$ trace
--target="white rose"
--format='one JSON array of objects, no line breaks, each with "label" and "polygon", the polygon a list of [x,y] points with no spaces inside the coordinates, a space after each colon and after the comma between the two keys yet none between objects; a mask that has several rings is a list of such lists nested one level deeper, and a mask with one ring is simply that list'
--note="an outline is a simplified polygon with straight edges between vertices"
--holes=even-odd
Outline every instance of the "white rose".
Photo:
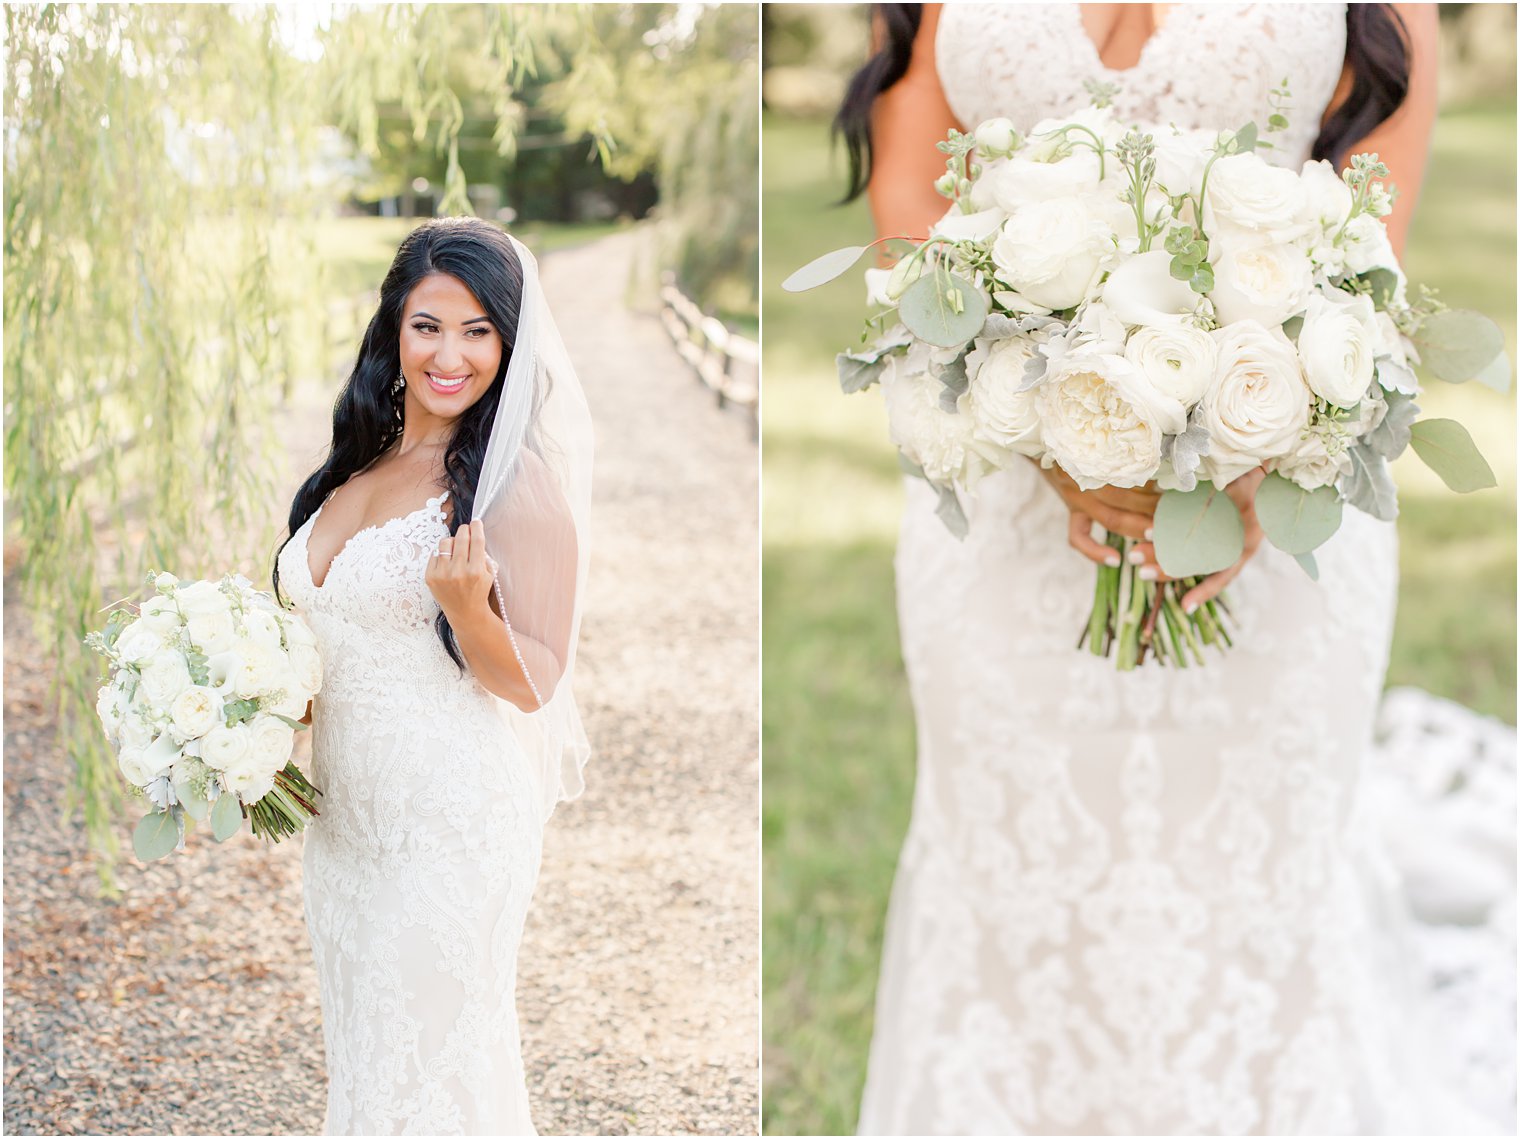
[{"label": "white rose", "polygon": [[322,666],[320,656],[313,646],[298,644],[291,646],[287,653],[289,669],[293,674],[294,685],[298,691],[305,694],[308,698],[320,692],[322,681]]},{"label": "white rose", "polygon": [[181,619],[172,597],[154,596],[147,599],[140,608],[139,620],[143,627],[149,629],[165,638],[174,633],[181,625]]},{"label": "white rose", "polygon": [[244,615],[244,624],[248,637],[256,643],[263,644],[278,650],[282,647],[282,633],[279,619],[275,613],[261,608],[250,608]]},{"label": "white rose", "polygon": [[125,778],[134,786],[144,787],[156,777],[156,773],[149,770],[144,760],[144,749],[139,746],[123,746],[118,755],[118,766]]},{"label": "white rose", "polygon": [[316,642],[315,636],[306,623],[294,613],[285,612],[280,615],[286,644],[291,646],[299,644],[315,646]]},{"label": "white rose", "polygon": [[921,467],[929,480],[941,485],[957,482],[970,483],[979,472],[980,463],[972,447],[975,421],[970,414],[945,412],[939,403],[945,386],[911,357],[906,361],[893,360],[880,381],[888,417],[889,435],[907,459]]},{"label": "white rose", "polygon": [[230,612],[231,602],[215,583],[207,581],[196,581],[177,589],[176,598],[182,611],[188,615],[215,612]]},{"label": "white rose", "polygon": [[1107,485],[1123,487],[1141,486],[1156,475],[1160,462],[1161,439],[1167,428],[1179,430],[1186,420],[1180,405],[1157,395],[1122,355],[1072,352],[1053,363],[1047,380],[1036,389],[1036,406],[1042,425],[1047,454],[1085,490]]},{"label": "white rose", "polygon": [[1218,352],[1213,338],[1198,328],[1182,324],[1142,327],[1132,335],[1125,349],[1125,356],[1145,378],[1163,395],[1177,401],[1185,408],[1190,408],[1200,400],[1212,382],[1217,369]]},{"label": "white rose", "polygon": [[143,664],[159,652],[164,643],[164,638],[139,617],[124,628],[115,642],[115,650],[124,662],[131,664]]},{"label": "white rose", "polygon": [[224,772],[222,779],[228,790],[246,804],[255,804],[272,790],[274,784],[273,773],[260,769],[246,762]]},{"label": "white rose", "polygon": [[291,688],[281,692],[274,697],[261,701],[261,710],[273,714],[285,716],[293,720],[300,720],[305,713],[310,698]]},{"label": "white rose", "polygon": [[250,747],[251,762],[257,764],[258,768],[271,774],[284,768],[293,751],[294,730],[274,716],[256,716],[250,727],[251,732]]},{"label": "white rose", "polygon": [[989,158],[1005,157],[1015,149],[1020,141],[1018,133],[1010,119],[1000,117],[986,120],[978,125],[973,133],[977,150],[981,154]]},{"label": "white rose", "polygon": [[1343,408],[1351,407],[1362,399],[1373,379],[1374,355],[1372,329],[1373,305],[1368,297],[1351,295],[1339,290],[1331,290],[1329,294],[1317,291],[1309,296],[1297,347],[1306,382],[1313,392],[1330,403]]},{"label": "white rose", "polygon": [[1351,471],[1351,459],[1344,445],[1337,444],[1333,454],[1330,448],[1330,440],[1323,432],[1303,431],[1291,450],[1273,465],[1276,472],[1307,491],[1336,484],[1342,475]]},{"label": "white rose", "polygon": [[993,199],[998,207],[1009,213],[1031,203],[1070,199],[1094,192],[1099,188],[1101,167],[1097,156],[1089,151],[1082,150],[1059,162],[1037,161],[1021,156],[1009,160],[985,176],[991,188]]},{"label": "white rose", "polygon": [[1305,209],[1305,194],[1298,173],[1271,165],[1253,151],[1217,159],[1209,172],[1204,205],[1204,229],[1212,241],[1222,227],[1233,226],[1276,242],[1292,241],[1306,234],[1309,227],[1300,219]]},{"label": "white rose", "polygon": [[118,729],[121,745],[144,749],[153,741],[153,735],[140,711],[129,707],[124,714]]},{"label": "white rose", "polygon": [[223,725],[212,728],[201,740],[201,757],[207,765],[221,771],[245,762],[251,748],[250,732],[246,724],[238,724],[231,727]]},{"label": "white rose", "polygon": [[1210,451],[1202,463],[1203,473],[1217,486],[1222,487],[1263,462],[1289,453],[1310,418],[1312,395],[1304,380],[1292,342],[1277,328],[1269,330],[1251,321],[1241,321],[1213,332],[1219,354],[1218,371],[1203,401],[1203,420],[1210,434]]},{"label": "white rose", "polygon": [[1178,133],[1156,132],[1154,157],[1157,164],[1153,181],[1173,197],[1190,194],[1195,196],[1201,192],[1203,172],[1211,155],[1217,136],[1215,132],[1200,130]]},{"label": "white rose", "polygon": [[221,698],[213,689],[193,684],[180,693],[170,708],[170,717],[174,729],[184,740],[197,739],[223,720],[223,704]]},{"label": "white rose", "polygon": [[186,687],[190,686],[191,680],[184,656],[180,651],[173,649],[160,649],[142,668],[139,692],[143,698],[156,708],[166,710]]},{"label": "white rose", "polygon": [[988,350],[988,355],[969,382],[970,410],[980,436],[996,446],[1038,458],[1044,451],[1040,436],[1040,422],[1034,407],[1033,390],[1022,392],[1018,390],[1023,381],[1025,363],[1034,355],[1035,345],[1017,337],[994,342]]},{"label": "white rose", "polygon": [[227,610],[208,609],[187,613],[186,628],[193,645],[204,654],[215,655],[226,651],[235,644],[237,637],[233,614]]},{"label": "white rose", "polygon": [[253,698],[278,691],[284,687],[288,667],[285,654],[279,649],[245,640],[239,647],[241,663],[233,678],[234,690],[239,697],[246,699]]},{"label": "white rose", "polygon": [[1101,295],[1103,302],[1120,320],[1129,325],[1176,324],[1183,315],[1194,313],[1203,299],[1184,281],[1177,280],[1170,273],[1171,255],[1164,250],[1151,250],[1127,258],[1110,274],[1103,286]]},{"label": "white rose", "polygon": [[1209,294],[1221,323],[1227,324],[1247,320],[1269,327],[1277,326],[1302,310],[1313,283],[1313,268],[1307,254],[1291,246],[1267,243],[1254,246],[1228,242],[1217,247],[1211,246],[1215,285]]},{"label": "white rose", "polygon": [[1034,303],[1054,310],[1070,308],[1081,302],[1096,282],[1103,256],[1112,249],[1112,232],[1079,200],[1064,199],[1024,205],[1006,221],[993,245],[992,254],[999,279]]},{"label": "white rose", "polygon": [[1302,199],[1300,219],[1309,225],[1333,232],[1345,222],[1351,211],[1353,200],[1351,190],[1329,162],[1322,160],[1304,162],[1300,177]]},{"label": "white rose", "polygon": [[1359,275],[1377,267],[1399,270],[1398,262],[1393,250],[1384,224],[1379,219],[1363,214],[1349,221],[1344,232],[1343,239],[1347,269],[1353,274]]}]

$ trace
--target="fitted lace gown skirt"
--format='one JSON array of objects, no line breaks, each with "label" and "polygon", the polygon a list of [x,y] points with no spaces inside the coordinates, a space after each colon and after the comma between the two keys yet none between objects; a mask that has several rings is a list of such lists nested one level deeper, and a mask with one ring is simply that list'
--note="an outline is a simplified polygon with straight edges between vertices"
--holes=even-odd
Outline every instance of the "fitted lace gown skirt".
[{"label": "fitted lace gown skirt", "polygon": [[1265,546],[1230,588],[1236,646],[1187,671],[1148,665],[1128,674],[1074,647],[1090,606],[1095,567],[1066,546],[1066,510],[1031,465],[1023,463],[982,483],[966,540],[956,541],[934,515],[934,494],[912,479],[896,564],[903,650],[917,717],[918,771],[912,819],[893,891],[860,1131],[892,1134],[1368,1132],[1396,1126],[1403,1111],[1382,996],[1370,976],[1365,890],[1355,865],[1353,803],[1386,665],[1397,581],[1394,528],[1349,510],[1342,532],[1319,552],[1320,582],[1312,582],[1291,558]]}]

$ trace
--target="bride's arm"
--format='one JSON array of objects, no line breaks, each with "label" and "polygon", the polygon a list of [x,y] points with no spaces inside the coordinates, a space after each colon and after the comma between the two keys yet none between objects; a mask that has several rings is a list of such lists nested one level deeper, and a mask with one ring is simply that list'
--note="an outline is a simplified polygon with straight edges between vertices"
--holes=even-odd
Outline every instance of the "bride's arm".
[{"label": "bride's arm", "polygon": [[[1400,192],[1392,214],[1384,219],[1394,251],[1402,260],[1407,233],[1424,178],[1437,106],[1438,16],[1435,4],[1392,4],[1403,20],[1407,31],[1409,73],[1407,97],[1393,115],[1347,149],[1347,155],[1375,152],[1390,171],[1389,180]],[[1350,71],[1344,72],[1326,115],[1326,119],[1351,93]]]}]

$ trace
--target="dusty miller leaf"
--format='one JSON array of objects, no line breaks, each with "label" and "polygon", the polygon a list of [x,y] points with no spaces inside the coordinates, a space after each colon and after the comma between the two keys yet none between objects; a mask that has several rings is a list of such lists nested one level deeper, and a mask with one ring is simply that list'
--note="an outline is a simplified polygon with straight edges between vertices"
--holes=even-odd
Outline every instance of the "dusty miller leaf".
[{"label": "dusty miller leaf", "polygon": [[1418,416],[1420,409],[1413,401],[1412,397],[1398,392],[1388,392],[1385,396],[1387,410],[1376,426],[1361,439],[1362,444],[1370,448],[1385,460],[1392,461],[1398,458],[1408,446],[1410,441],[1410,428]]},{"label": "dusty miller leaf", "polygon": [[1393,521],[1398,515],[1397,491],[1383,457],[1369,447],[1358,444],[1347,448],[1352,469],[1340,479],[1338,487],[1347,504],[1384,521]]},{"label": "dusty miller leaf", "polygon": [[850,353],[846,352],[836,355],[836,362],[840,387],[845,394],[851,394],[865,390],[878,382],[886,364],[881,354],[869,353]]},{"label": "dusty miller leaf", "polygon": [[935,512],[952,535],[963,541],[969,531],[969,525],[963,509],[953,488],[949,487],[938,487],[939,501]]}]

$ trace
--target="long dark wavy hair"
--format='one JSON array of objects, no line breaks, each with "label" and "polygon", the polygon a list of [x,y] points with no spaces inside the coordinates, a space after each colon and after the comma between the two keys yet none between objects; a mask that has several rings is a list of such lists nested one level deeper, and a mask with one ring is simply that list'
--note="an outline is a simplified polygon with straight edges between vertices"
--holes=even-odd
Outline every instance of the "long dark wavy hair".
[{"label": "long dark wavy hair", "polygon": [[[400,440],[404,424],[404,388],[400,381],[399,342],[402,316],[408,295],[425,277],[439,272],[456,278],[473,293],[504,342],[500,367],[490,387],[456,422],[444,453],[445,485],[453,504],[450,533],[472,517],[474,495],[519,324],[524,270],[513,246],[502,229],[476,218],[440,218],[422,224],[403,240],[380,288],[379,303],[363,337],[356,362],[333,408],[332,442],[323,464],[303,482],[293,499],[287,524],[292,537],[339,486],[368,468]],[[441,612],[436,621],[437,632],[451,659],[463,670],[465,662],[447,618]],[[277,552],[273,574],[275,593],[281,600]]]},{"label": "long dark wavy hair", "polygon": [[[1409,78],[1408,31],[1396,9],[1386,3],[1351,3],[1347,5],[1345,62],[1354,78],[1349,96],[1325,124],[1312,148],[1312,157],[1341,165],[1349,147],[1398,110],[1407,93]],[[860,196],[870,181],[872,165],[871,109],[876,98],[900,80],[906,72],[922,17],[922,4],[877,3],[871,6],[884,34],[879,49],[852,78],[833,125],[836,138],[843,138],[849,161],[849,183],[845,202]]]}]

